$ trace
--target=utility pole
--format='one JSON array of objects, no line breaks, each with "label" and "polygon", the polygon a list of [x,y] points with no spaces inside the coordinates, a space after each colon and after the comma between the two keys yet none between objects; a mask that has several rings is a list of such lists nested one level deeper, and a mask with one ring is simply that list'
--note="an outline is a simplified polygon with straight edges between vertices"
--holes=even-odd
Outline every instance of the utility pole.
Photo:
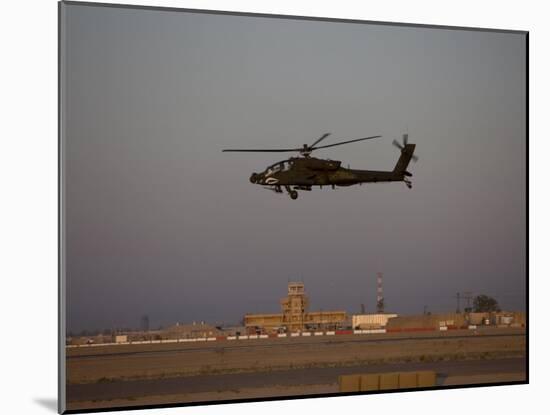
[{"label": "utility pole", "polygon": [[461,313],[460,302],[460,300],[466,300],[466,307],[463,312],[471,312],[471,306],[472,292],[465,292],[461,293],[457,292],[455,297],[457,302],[456,313],[459,314]]}]

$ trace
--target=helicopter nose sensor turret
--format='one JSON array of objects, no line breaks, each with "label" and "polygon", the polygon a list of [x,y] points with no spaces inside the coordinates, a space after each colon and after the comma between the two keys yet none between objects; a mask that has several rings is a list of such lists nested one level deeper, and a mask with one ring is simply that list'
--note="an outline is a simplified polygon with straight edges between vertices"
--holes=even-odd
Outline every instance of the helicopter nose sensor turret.
[{"label": "helicopter nose sensor turret", "polygon": [[249,179],[251,183],[255,184],[257,183],[259,179],[259,175],[256,173],[252,173],[252,174]]}]

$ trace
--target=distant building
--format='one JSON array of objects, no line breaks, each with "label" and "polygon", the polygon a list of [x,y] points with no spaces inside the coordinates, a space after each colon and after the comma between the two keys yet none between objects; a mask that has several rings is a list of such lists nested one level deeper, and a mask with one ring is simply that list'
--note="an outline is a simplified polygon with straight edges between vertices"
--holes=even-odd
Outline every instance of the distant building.
[{"label": "distant building", "polygon": [[114,337],[115,343],[124,343],[128,342],[128,336],[126,335],[115,335]]},{"label": "distant building", "polygon": [[192,324],[180,324],[178,323],[163,330],[162,331],[162,337],[168,339],[198,338],[211,337],[215,337],[221,335],[222,331],[215,327],[210,325],[203,322],[197,323],[193,322]]},{"label": "distant building", "polygon": [[226,326],[218,328],[221,330],[222,335],[227,336],[237,336],[244,335],[247,331],[245,326]]},{"label": "distant building", "polygon": [[382,314],[368,314],[352,315],[352,327],[355,329],[375,329],[385,327],[388,323],[388,319],[394,318],[398,316],[397,314],[391,314],[386,313]]},{"label": "distant building", "polygon": [[438,329],[441,327],[448,327],[461,328],[467,326],[466,315],[461,313],[436,313],[428,315],[417,315],[399,316],[389,320],[386,327],[388,329],[397,329],[401,330],[416,329]]},{"label": "distant building", "polygon": [[326,311],[308,312],[309,300],[305,294],[304,283],[292,282],[288,284],[288,295],[280,300],[282,311],[280,314],[248,314],[244,316],[244,321],[247,332],[251,333],[256,332],[265,332],[288,331],[293,332],[311,329],[335,329],[345,324],[347,317],[346,311]]}]

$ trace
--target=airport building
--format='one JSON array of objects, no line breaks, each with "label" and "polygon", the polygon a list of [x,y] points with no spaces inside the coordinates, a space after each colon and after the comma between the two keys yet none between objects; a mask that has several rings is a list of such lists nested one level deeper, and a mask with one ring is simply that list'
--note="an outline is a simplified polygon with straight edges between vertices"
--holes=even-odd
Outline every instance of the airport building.
[{"label": "airport building", "polygon": [[194,322],[191,324],[184,324],[178,323],[165,329],[161,331],[162,339],[179,339],[192,338],[213,337],[221,335],[222,331],[215,327],[204,322]]},{"label": "airport building", "polygon": [[305,294],[304,283],[292,282],[288,284],[288,295],[280,300],[282,312],[277,314],[248,314],[244,316],[244,321],[246,329],[248,333],[288,332],[294,332],[318,329],[337,329],[346,324],[347,316],[346,311],[318,311],[312,312],[308,311],[309,299]]},{"label": "airport building", "polygon": [[368,314],[352,315],[352,329],[376,329],[383,328],[387,325],[389,320],[398,316],[397,314],[382,313],[378,314]]}]

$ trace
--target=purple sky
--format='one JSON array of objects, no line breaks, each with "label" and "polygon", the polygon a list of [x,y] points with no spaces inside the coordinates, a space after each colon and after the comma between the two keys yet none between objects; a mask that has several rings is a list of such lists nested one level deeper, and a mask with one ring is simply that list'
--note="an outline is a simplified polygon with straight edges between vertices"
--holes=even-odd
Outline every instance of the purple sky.
[{"label": "purple sky", "polygon": [[[505,309],[525,309],[526,262],[525,41],[524,34],[401,27],[94,7],[65,4],[63,51],[66,63],[64,128],[66,221],[67,327],[71,330],[139,326],[140,316],[148,314],[153,325],[202,320],[214,323],[238,322],[246,312],[277,312],[288,280],[304,280],[313,309],[341,309],[358,313],[363,302],[369,311],[375,310],[376,272],[383,272],[387,312],[421,313],[425,305],[432,311],[453,311],[456,291],[491,294]],[[296,202],[248,183],[249,175],[286,156],[266,153],[249,154],[221,153],[222,148],[297,147],[332,131],[327,143],[379,134],[384,138],[320,151],[316,156],[332,158],[358,169],[392,169],[399,154],[390,142],[408,131],[420,160],[409,169],[414,174],[412,191],[401,182],[302,192]]]}]

